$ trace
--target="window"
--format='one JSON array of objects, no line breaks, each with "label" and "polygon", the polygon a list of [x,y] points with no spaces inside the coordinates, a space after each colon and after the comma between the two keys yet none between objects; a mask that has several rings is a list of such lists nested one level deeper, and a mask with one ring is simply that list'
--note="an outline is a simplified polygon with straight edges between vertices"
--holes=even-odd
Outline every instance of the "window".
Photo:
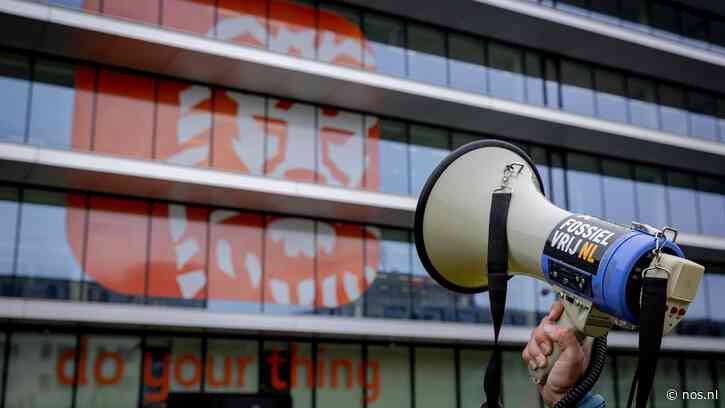
[{"label": "window", "polygon": [[477,93],[486,94],[487,75],[484,58],[484,45],[481,39],[473,37],[456,34],[452,34],[448,36],[449,42],[449,56],[450,86],[457,89]]},{"label": "window", "polygon": [[648,18],[647,13],[647,0],[628,0],[626,1],[620,1],[620,14],[623,20],[623,26],[643,31],[649,31],[649,27],[647,27]]},{"label": "window", "polygon": [[562,154],[557,152],[550,152],[551,176],[551,194],[550,199],[558,206],[562,208],[569,208],[569,206],[566,194],[567,188],[567,182],[564,167],[564,159]]},{"label": "window", "polygon": [[204,392],[209,393],[256,393],[258,389],[258,375],[259,371],[258,352],[258,341],[217,338],[211,338],[207,340],[206,363],[206,372],[204,378]]},{"label": "window", "polygon": [[240,212],[221,209],[211,210],[209,217],[209,251],[208,296],[207,307],[212,310],[219,311],[246,312],[261,312],[262,294],[264,219],[262,215],[246,212]]},{"label": "window", "polygon": [[676,333],[690,335],[712,335],[710,317],[707,310],[709,301],[709,296],[710,278],[714,275],[708,267],[699,287],[694,300],[687,309],[686,319],[682,320],[675,328]]},{"label": "window", "polygon": [[707,235],[725,236],[725,187],[722,182],[715,178],[698,177],[697,181],[698,189],[698,196],[700,223],[703,233]]},{"label": "window", "polygon": [[614,71],[599,68],[595,70],[596,94],[596,108],[598,116],[605,119],[615,121],[627,123],[627,105],[624,80],[624,76]]},{"label": "window", "polygon": [[162,402],[166,401],[170,392],[199,392],[201,388],[201,382],[205,372],[204,362],[202,354],[202,341],[198,338],[164,337],[147,337],[144,351],[143,382],[143,406],[163,406]]},{"label": "window", "polygon": [[618,4],[618,0],[590,0],[590,6],[592,19],[593,18],[604,21],[609,23],[618,24],[620,21],[618,17],[619,11]]},{"label": "window", "polygon": [[588,0],[556,0],[556,7],[561,10],[566,11],[573,14],[584,15],[586,16],[589,15],[588,6]]},{"label": "window", "polygon": [[406,74],[405,64],[404,41],[405,34],[402,22],[396,19],[366,13],[364,16],[364,23],[365,37],[369,45],[372,49],[372,55],[366,52],[364,55],[365,59],[365,68],[380,73],[395,76],[404,77]]},{"label": "window", "polygon": [[[502,366],[503,376],[502,381],[503,401],[506,406],[517,407],[535,407],[539,406],[539,395],[536,387],[532,387],[527,367],[523,362],[521,356],[521,351],[506,351],[502,353]],[[531,278],[526,280],[533,281]]]},{"label": "window", "polygon": [[541,178],[544,188],[542,192],[547,198],[551,199],[550,169],[547,151],[545,148],[534,146],[532,146],[530,150],[530,155],[532,159],[536,166],[538,172]]},{"label": "window", "polygon": [[605,199],[604,207],[605,205],[604,217],[609,221],[625,225],[629,225],[637,219],[635,197],[635,184],[632,179],[632,169],[630,165],[619,161],[605,159],[602,161],[603,175],[603,191]]},{"label": "window", "polygon": [[599,174],[599,164],[598,159],[592,156],[574,153],[567,153],[566,157],[567,163],[566,179],[569,202],[569,211],[588,214],[599,217],[603,216],[602,199],[602,190],[601,177]]},{"label": "window", "polygon": [[683,89],[677,86],[662,84],[658,84],[659,100],[659,110],[661,121],[661,129],[666,132],[688,136],[688,114],[685,102],[685,95]]},{"label": "window", "polygon": [[363,57],[361,17],[356,10],[335,4],[321,4],[318,10],[318,57],[321,61],[357,68],[362,67]]},{"label": "window", "polygon": [[215,27],[215,34],[218,39],[243,45],[258,47],[262,48],[266,46],[268,33],[267,27],[268,19],[269,0],[248,0],[241,2],[234,0],[218,0],[217,9],[218,21]]},{"label": "window", "polygon": [[410,232],[405,230],[382,228],[379,235],[378,245],[374,246],[370,240],[366,240],[366,271],[370,271],[375,273],[374,279],[365,294],[365,315],[369,317],[399,318],[406,319],[410,318],[411,310],[411,289],[410,285],[411,259]]},{"label": "window", "polygon": [[483,391],[483,387],[486,365],[492,353],[487,350],[461,349],[459,356],[459,362],[460,396],[461,400],[460,407],[479,407],[485,399],[485,394]]},{"label": "window", "polygon": [[363,379],[359,376],[367,374],[362,364],[362,346],[353,344],[338,344],[320,343],[317,349],[317,359],[319,366],[317,390],[316,395],[316,406],[322,408],[348,407],[353,408],[363,406]]},{"label": "window", "polygon": [[81,9],[85,11],[89,11],[98,12],[99,2],[97,1],[68,0],[46,0],[48,4],[52,5],[56,5],[70,8]]},{"label": "window", "polygon": [[369,408],[405,408],[411,406],[410,348],[406,346],[392,345],[381,346],[371,345],[367,348],[367,388],[365,396]]},{"label": "window", "polygon": [[714,141],[718,140],[717,121],[715,117],[717,109],[717,104],[715,98],[708,94],[691,90],[688,94],[690,125],[690,134],[693,136]]},{"label": "window", "polygon": [[452,349],[416,347],[414,351],[415,361],[415,370],[414,374],[415,384],[415,404],[416,408],[426,408],[453,407],[456,403],[456,394],[454,354]]},{"label": "window", "polygon": [[493,96],[523,102],[524,100],[525,89],[523,73],[523,56],[521,50],[501,44],[495,43],[489,43],[488,52],[490,69],[489,70],[489,92]]},{"label": "window", "polygon": [[528,103],[536,105],[543,106],[545,101],[544,94],[543,69],[541,57],[536,53],[526,51],[525,56],[526,89],[526,99]]},{"label": "window", "polygon": [[635,125],[654,129],[658,128],[658,120],[655,89],[653,81],[641,78],[633,77],[629,77],[628,80],[630,123]]},{"label": "window", "polygon": [[557,61],[550,58],[546,58],[544,67],[545,69],[545,88],[546,106],[553,109],[561,109],[560,100],[560,83],[558,74]]},{"label": "window", "polygon": [[94,138],[94,148],[96,152],[127,156],[145,159],[151,159],[154,111],[155,80],[151,77],[105,69],[101,69],[99,76]]},{"label": "window", "polygon": [[73,383],[75,379],[76,343],[76,337],[72,335],[64,335],[45,333],[14,333],[9,337],[10,347],[10,352],[7,364],[7,381],[5,389],[5,407],[45,407],[47,402],[52,401],[52,405],[56,407],[70,408],[72,404]]},{"label": "window", "polygon": [[86,380],[79,382],[76,394],[76,407],[83,408],[92,408],[100,406],[112,408],[134,408],[138,406],[142,361],[141,339],[137,337],[95,335],[80,337],[80,350],[81,356],[79,370],[80,377]]},{"label": "window", "polygon": [[593,116],[595,111],[594,102],[594,98],[591,69],[586,65],[569,61],[562,61],[561,65],[562,83],[562,106],[564,110],[581,115]]},{"label": "window", "polygon": [[437,29],[430,27],[411,23],[407,25],[408,55],[408,76],[414,80],[446,86],[447,80],[445,33]]},{"label": "window", "polygon": [[429,176],[438,164],[441,161],[446,157],[449,152],[449,140],[447,131],[442,129],[418,125],[410,125],[410,171],[412,195],[418,196]]},{"label": "window", "polygon": [[365,141],[363,129],[363,115],[330,108],[318,108],[318,117],[317,164],[316,176],[318,183],[351,188],[363,188],[364,158],[364,145]]},{"label": "window", "polygon": [[536,314],[536,283],[534,279],[529,279],[516,276],[509,280],[507,296],[506,309],[504,315],[504,323],[519,326],[531,326],[535,324]]},{"label": "window", "polygon": [[[339,222],[317,221],[316,226],[316,240],[317,250],[316,269],[317,293],[316,304],[318,312],[337,315],[354,316],[361,316],[363,311],[361,297],[373,279],[365,273],[365,261],[364,257],[366,243],[371,251],[378,243],[375,234],[369,232],[366,228],[359,225]],[[374,262],[375,253],[370,253],[371,261]]]},{"label": "window", "polygon": [[177,30],[190,32],[202,35],[213,36],[215,28],[215,4],[216,0],[162,0],[163,3],[162,8],[163,13],[161,17],[162,25],[169,28]]},{"label": "window", "polygon": [[725,98],[718,98],[718,110],[717,114],[718,118],[720,141],[725,143]]},{"label": "window", "polygon": [[650,7],[651,15],[651,19],[650,23],[653,27],[653,33],[659,36],[669,39],[678,40],[681,38],[679,35],[681,31],[678,11],[674,6],[667,3],[651,2]]},{"label": "window", "polygon": [[411,243],[412,263],[411,289],[413,296],[413,319],[424,320],[451,321],[456,319],[455,298],[455,294],[437,283],[433,278],[431,278],[419,259],[418,254],[413,243]]},{"label": "window", "polygon": [[637,207],[638,211],[637,221],[656,226],[665,226],[668,219],[665,192],[664,179],[664,175],[662,171],[653,167],[636,165],[635,170]]},{"label": "window", "polygon": [[406,123],[402,122],[367,116],[366,121],[367,134],[366,155],[367,174],[366,183],[369,190],[405,195],[410,194],[409,179],[409,165]]},{"label": "window", "polygon": [[315,358],[313,345],[308,343],[292,342],[293,343],[264,341],[261,355],[260,386],[260,392],[274,394],[289,394],[292,398],[292,405],[296,408],[310,408],[313,404],[312,400],[315,386],[317,386],[315,362],[319,363],[321,357]]},{"label": "window", "polygon": [[90,150],[90,131],[93,109],[93,90],[95,79],[95,69],[83,66],[46,60],[38,60],[34,67],[34,81],[32,89],[29,139],[29,143],[33,144],[58,148]]},{"label": "window", "polygon": [[102,3],[102,13],[107,15],[153,24],[159,24],[160,0],[104,0]]},{"label": "window", "polygon": [[454,132],[452,135],[452,149],[454,150],[459,148],[467,144],[475,141],[482,140],[482,137],[476,135]]},{"label": "window", "polygon": [[0,225],[6,226],[0,230],[0,296],[8,296],[12,295],[12,290],[14,267],[17,231],[18,224],[19,196],[19,192],[16,188],[2,186],[0,189]]},{"label": "window", "polygon": [[178,306],[202,307],[207,296],[207,221],[209,213],[206,208],[194,207],[174,203],[154,202],[152,208],[148,278],[146,283],[148,303]]},{"label": "window", "polygon": [[298,57],[312,59],[316,57],[315,39],[317,34],[315,2],[307,0],[269,0],[269,41],[268,46],[270,50]]},{"label": "window", "polygon": [[268,98],[267,103],[267,135],[265,169],[265,174],[272,177],[288,179],[293,181],[310,182],[315,182],[315,157],[317,128],[316,123],[316,110],[314,106],[291,101]]},{"label": "window", "polygon": [[710,31],[710,38],[712,42],[711,46],[717,51],[721,52],[725,52],[725,19],[711,18],[709,27]]},{"label": "window", "polygon": [[212,96],[210,87],[163,79],[159,81],[157,92],[158,98],[156,111],[155,154],[155,159],[177,164],[192,166],[201,166],[205,167],[209,165],[210,143],[212,124],[211,106]]},{"label": "window", "polygon": [[[99,195],[91,195],[89,203],[88,229],[85,269],[87,281],[85,287],[87,300],[99,302],[128,302],[141,303],[145,294],[150,208],[150,203],[145,201],[115,198]],[[124,248],[124,252],[119,252],[117,248]],[[135,237],[130,241],[128,237]]]},{"label": "window", "polygon": [[86,197],[79,194],[68,194],[29,189],[24,191],[21,212],[16,280],[15,289],[18,296],[34,298],[65,299],[80,300],[80,285],[83,267],[83,244],[85,240],[85,216]]},{"label": "window", "polygon": [[701,230],[698,225],[697,202],[695,188],[695,178],[688,174],[672,171],[667,171],[667,203],[669,210],[669,224],[681,231],[691,233],[697,233]]},{"label": "window", "polygon": [[[709,318],[719,334],[725,333],[725,300],[721,295],[725,289],[725,274],[721,266],[717,271],[709,271],[714,273],[706,274],[706,287],[710,296],[708,296],[709,305],[708,310],[710,314]],[[724,381],[722,375],[725,374],[725,371],[720,371],[720,382]]]},{"label": "window", "polygon": [[[279,146],[280,135],[286,135],[289,131],[287,122],[281,118],[267,121],[266,112],[266,98],[218,89],[214,89],[214,122],[213,163],[213,167],[247,174],[258,175],[264,175],[266,134],[269,129],[275,131],[278,136],[270,139],[270,143],[275,147]],[[276,155],[271,155],[267,157],[276,157]]]},{"label": "window", "polygon": [[3,91],[0,95],[0,141],[25,142],[27,111],[30,91],[30,62],[27,57],[17,54],[0,51],[0,87]]}]

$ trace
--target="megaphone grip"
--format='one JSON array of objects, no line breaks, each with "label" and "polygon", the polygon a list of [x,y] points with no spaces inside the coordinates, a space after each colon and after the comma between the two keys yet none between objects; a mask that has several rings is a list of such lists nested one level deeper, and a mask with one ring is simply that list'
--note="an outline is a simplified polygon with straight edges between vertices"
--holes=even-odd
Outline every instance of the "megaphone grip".
[{"label": "megaphone grip", "polygon": [[[560,356],[561,352],[561,347],[557,341],[552,341],[552,350],[549,356],[547,356],[546,364],[544,366],[534,369],[528,367],[530,377],[534,383],[542,385],[546,383],[549,373]],[[568,314],[566,309],[564,309],[560,317],[553,324],[564,329],[575,329],[575,324],[573,318]],[[578,340],[581,343],[585,337],[583,334],[575,331]]]}]

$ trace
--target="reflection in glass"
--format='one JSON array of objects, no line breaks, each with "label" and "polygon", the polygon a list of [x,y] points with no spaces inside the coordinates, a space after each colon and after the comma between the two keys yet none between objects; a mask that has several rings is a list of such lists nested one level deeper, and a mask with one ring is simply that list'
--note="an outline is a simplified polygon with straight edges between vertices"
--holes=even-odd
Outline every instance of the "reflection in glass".
[{"label": "reflection in glass", "polygon": [[[88,234],[85,269],[86,275],[86,299],[99,302],[141,303],[145,294],[149,227],[150,203],[146,201],[115,198],[98,195],[91,195],[89,203]],[[117,248],[125,248],[121,253]],[[130,236],[135,238],[129,241]]]},{"label": "reflection in glass", "polygon": [[23,297],[58,299],[72,299],[76,300],[80,298],[80,283],[82,274],[83,244],[85,240],[85,197],[78,194],[68,194],[29,189],[24,191],[21,213],[18,255],[16,278],[16,295]]},{"label": "reflection in glass", "polygon": [[217,0],[217,22],[215,26],[215,34],[218,39],[239,44],[263,48],[267,43],[267,35],[268,0],[245,0],[243,3],[236,0]]},{"label": "reflection in glass", "polygon": [[441,31],[431,27],[411,23],[407,25],[408,54],[408,77],[414,80],[446,86],[447,80],[445,33]]},{"label": "reflection in glass", "polygon": [[669,210],[669,224],[681,231],[691,233],[698,233],[700,230],[698,223],[698,209],[695,188],[695,181],[694,177],[688,174],[672,171],[667,171],[667,203]]},{"label": "reflection in glass", "polygon": [[329,108],[318,108],[317,116],[318,120],[318,125],[316,181],[321,184],[339,186],[349,188],[363,188],[364,156],[364,148],[363,115],[341,110]]},{"label": "reflection in glass", "polygon": [[147,337],[145,342],[144,359],[143,407],[163,408],[170,392],[197,392],[201,390],[201,384],[205,369],[202,354],[202,340],[198,338],[166,337]]},{"label": "reflection in glass", "polygon": [[429,408],[452,407],[456,404],[455,372],[454,353],[452,349],[416,347],[414,351],[415,363],[414,379],[415,383],[415,404],[416,408]]},{"label": "reflection in glass", "polygon": [[309,408],[313,406],[312,398],[317,383],[315,363],[320,361],[321,356],[314,356],[313,344],[296,342],[278,342],[264,341],[261,357],[261,365],[259,386],[260,392],[275,394],[289,394],[292,398],[292,406],[296,408]]},{"label": "reflection in glass", "polygon": [[679,323],[675,329],[676,333],[680,334],[695,335],[712,335],[710,329],[711,325],[709,319],[708,307],[710,294],[710,278],[716,276],[708,267],[693,301],[690,305],[687,310],[686,318]]},{"label": "reflection in glass", "polygon": [[628,82],[630,119],[630,123],[635,125],[654,129],[658,128],[658,120],[655,90],[653,81],[641,78],[629,77]]},{"label": "reflection in glass", "polygon": [[315,3],[309,0],[269,0],[269,33],[268,46],[270,50],[298,57],[314,59],[316,55],[315,39],[316,35],[316,16]]},{"label": "reflection in glass", "polygon": [[402,408],[411,406],[410,348],[406,346],[392,345],[382,346],[371,345],[367,347],[367,357],[368,361],[367,370],[367,390],[365,397],[369,408]]},{"label": "reflection in glass", "polygon": [[715,141],[719,139],[717,131],[717,124],[715,116],[716,112],[716,100],[712,96],[700,92],[690,91],[688,94],[690,126],[690,133],[692,136]]},{"label": "reflection in glass", "polygon": [[215,89],[214,94],[213,123],[214,135],[211,154],[213,167],[247,174],[258,175],[264,174],[265,146],[267,139],[266,131],[273,129],[278,132],[288,132],[283,118],[271,119],[268,126],[266,115],[266,99],[262,97],[219,89]]},{"label": "reflection in glass", "polygon": [[256,393],[258,389],[258,375],[259,371],[258,352],[258,346],[259,342],[254,340],[250,341],[220,338],[211,338],[207,340],[206,361],[206,375],[204,379],[204,391],[208,393]]},{"label": "reflection in glass", "polygon": [[411,244],[412,260],[411,289],[413,296],[413,319],[422,320],[429,320],[448,321],[455,320],[456,313],[455,304],[455,294],[451,291],[441,286],[430,276],[423,266],[419,258],[413,243]]},{"label": "reflection in glass", "polygon": [[79,383],[76,395],[76,407],[81,408],[107,407],[112,408],[133,408],[138,406],[139,398],[140,376],[142,360],[141,355],[141,341],[140,337],[95,335],[93,336],[80,336],[80,351],[83,355],[80,368],[82,376],[86,380]]},{"label": "reflection in glass", "polygon": [[562,108],[567,111],[578,114],[583,115],[593,116],[595,111],[594,102],[594,96],[591,69],[586,65],[569,61],[561,61],[561,67],[562,83],[561,87],[562,101]]},{"label": "reflection in glass", "polygon": [[410,125],[410,171],[412,195],[418,197],[427,179],[439,162],[445,158],[449,152],[449,138],[446,130],[426,126],[414,125]]},{"label": "reflection in glass", "polygon": [[[406,123],[385,119],[379,119],[378,124],[378,131],[368,135],[367,151],[368,155],[376,149],[379,153],[378,169],[379,177],[379,191],[389,193],[404,195],[410,194],[409,179],[408,149]],[[365,117],[368,124],[378,119],[371,117]],[[367,189],[373,189],[372,180],[368,179]]]},{"label": "reflection in glass", "polygon": [[103,0],[101,13],[115,17],[119,17],[135,21],[159,25],[159,20],[160,0]]},{"label": "reflection in glass", "polygon": [[379,264],[371,264],[371,245],[366,240],[366,269],[370,268],[376,272],[375,279],[364,295],[365,299],[365,315],[371,317],[399,318],[406,319],[410,318],[411,298],[410,280],[411,262],[411,252],[409,232],[405,230],[382,228],[380,238],[378,242],[379,248]]},{"label": "reflection in glass", "polygon": [[544,147],[532,146],[529,151],[529,154],[535,164],[542,181],[544,188],[543,194],[551,200],[551,184],[550,169],[547,151]]},{"label": "reflection in glass", "polygon": [[[365,274],[365,243],[371,251],[375,251],[378,243],[376,234],[359,225],[339,222],[328,222],[318,221],[316,227],[316,244],[318,248],[317,253],[315,278],[319,294],[316,300],[317,312],[321,314],[352,316],[361,316],[363,312],[362,296],[368,285]],[[375,253],[370,253],[371,261],[374,261]],[[365,232],[368,239],[364,240]]]},{"label": "reflection in glass", "polygon": [[175,30],[191,32],[195,34],[213,36],[214,31],[216,0],[163,0],[161,23],[164,26]]},{"label": "reflection in glass", "polygon": [[566,173],[567,179],[567,186],[569,202],[569,210],[578,213],[584,213],[599,217],[603,216],[602,199],[602,190],[601,177],[598,170],[599,166],[598,159],[592,156],[574,153],[567,153],[566,157],[568,169]]},{"label": "reflection in glass", "polygon": [[493,96],[523,102],[524,98],[525,89],[523,73],[523,56],[520,49],[496,43],[490,43],[488,48],[489,64],[489,92]]},{"label": "reflection in glass", "polygon": [[316,127],[316,110],[314,106],[291,101],[268,98],[267,103],[267,137],[265,167],[265,174],[277,178],[282,178],[295,181],[310,182],[315,182],[315,157],[317,128]]},{"label": "reflection in glass", "polygon": [[707,235],[725,236],[725,185],[718,179],[703,177],[698,177],[697,181],[698,189],[698,198],[700,221],[703,233]]},{"label": "reflection in glass", "polygon": [[25,137],[28,102],[30,91],[30,60],[25,56],[0,50],[0,87],[3,91],[0,95],[0,141],[23,142]]},{"label": "reflection in glass", "polygon": [[560,84],[558,76],[557,61],[546,57],[544,66],[545,70],[545,88],[546,106],[553,109],[560,109]]},{"label": "reflection in glass", "polygon": [[207,229],[208,209],[161,202],[153,202],[152,209],[148,276],[146,284],[147,303],[176,306],[203,307],[207,294]]},{"label": "reflection in glass", "polygon": [[720,140],[721,142],[725,143],[725,98],[719,98],[718,101],[717,115],[718,119],[718,124]]},{"label": "reflection in glass", "polygon": [[316,395],[316,406],[323,407],[347,407],[354,408],[363,406],[363,391],[360,375],[365,372],[362,368],[362,346],[354,344],[340,344],[320,343],[317,347],[317,361],[323,363],[318,373],[318,383]]},{"label": "reflection in glass", "polygon": [[664,181],[664,176],[662,171],[653,167],[635,165],[636,193],[638,213],[637,220],[644,223],[654,226],[665,226],[667,223],[667,212]]},{"label": "reflection in glass", "polygon": [[155,79],[152,77],[105,69],[101,69],[99,73],[94,135],[94,148],[96,152],[127,156],[145,159],[151,158],[153,128],[154,120]]},{"label": "reflection in glass", "polygon": [[664,84],[659,84],[658,88],[659,96],[659,104],[661,123],[661,129],[666,132],[682,135],[688,135],[688,115],[687,108],[685,104],[685,94],[681,87]]},{"label": "reflection in glass", "polygon": [[[721,336],[725,336],[725,299],[721,295],[725,289],[725,270],[721,267],[716,270],[711,268],[706,275],[706,279],[703,284],[707,288],[708,298],[708,305],[709,317],[712,323],[713,329],[716,331],[711,335]],[[725,374],[725,372],[721,372],[720,375]]]},{"label": "reflection in glass", "polygon": [[12,286],[13,280],[12,276],[14,272],[14,261],[18,223],[19,197],[19,193],[17,189],[4,186],[0,188],[0,225],[4,226],[0,231],[0,296],[11,296],[13,290]]},{"label": "reflection in glass", "polygon": [[635,184],[632,179],[632,170],[631,166],[623,162],[606,159],[602,161],[603,177],[603,191],[605,199],[605,209],[604,216],[608,221],[618,223],[624,225],[629,225],[637,219],[636,211],[635,192]]},{"label": "reflection in glass", "polygon": [[10,352],[7,363],[8,374],[5,389],[5,407],[12,408],[38,408],[50,406],[61,408],[70,408],[72,404],[72,395],[77,353],[76,346],[76,336],[45,333],[24,333],[18,332],[11,335],[9,339],[10,345]]},{"label": "reflection in glass", "polygon": [[595,69],[596,100],[597,106],[596,105],[597,114],[600,118],[626,123],[627,121],[627,105],[624,79],[623,75],[613,71],[602,69]]},{"label": "reflection in glass", "polygon": [[451,136],[452,140],[451,145],[452,150],[458,149],[460,147],[464,145],[475,141],[482,140],[482,137],[477,135],[454,132]]},{"label": "reflection in glass", "polygon": [[375,61],[369,61],[370,53],[364,53],[366,69],[373,69],[377,72],[389,75],[403,77],[406,75],[405,63],[404,40],[404,32],[403,23],[398,20],[374,14],[366,13],[364,16],[364,33],[367,40],[368,44],[372,49],[372,55]]},{"label": "reflection in glass", "polygon": [[551,193],[550,200],[558,206],[562,208],[569,208],[566,194],[567,188],[567,179],[565,174],[563,154],[556,152],[550,152],[551,176]]},{"label": "reflection in glass", "polygon": [[309,313],[313,311],[316,297],[315,266],[315,256],[318,251],[315,239],[315,221],[301,218],[269,216],[267,220],[265,238],[263,276],[263,291],[264,313],[286,314]]},{"label": "reflection in glass", "polygon": [[318,59],[325,62],[357,68],[362,67],[363,56],[361,24],[361,16],[356,10],[336,4],[323,4],[318,7],[318,37],[317,41],[318,53]]},{"label": "reflection in glass", "polygon": [[484,94],[486,93],[487,79],[487,75],[484,58],[484,44],[480,39],[473,37],[456,34],[450,34],[448,38],[449,40],[449,56],[450,86],[454,88],[466,91]]},{"label": "reflection in glass", "polygon": [[543,70],[543,66],[539,54],[527,51],[525,55],[526,93],[526,99],[528,103],[536,105],[543,106],[545,101],[544,93]]},{"label": "reflection in glass", "polygon": [[90,149],[90,128],[92,117],[92,95],[95,78],[95,70],[91,68],[53,61],[39,60],[34,67],[34,83],[32,89],[29,140],[30,144],[69,149]]},{"label": "reflection in glass", "polygon": [[217,209],[212,211],[209,216],[209,262],[207,308],[214,311],[235,312],[261,312],[262,290],[261,285],[264,224],[263,215],[252,213]]}]

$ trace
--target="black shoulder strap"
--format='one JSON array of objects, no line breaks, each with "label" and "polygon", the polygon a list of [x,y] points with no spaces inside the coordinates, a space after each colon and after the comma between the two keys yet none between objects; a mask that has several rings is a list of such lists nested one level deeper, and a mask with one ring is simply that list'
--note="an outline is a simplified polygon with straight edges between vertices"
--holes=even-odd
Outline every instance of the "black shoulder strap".
[{"label": "black shoulder strap", "polygon": [[487,261],[488,287],[491,313],[494,326],[494,342],[493,353],[489,361],[484,380],[484,388],[487,401],[483,406],[490,408],[497,408],[502,407],[501,400],[501,352],[498,342],[499,334],[502,323],[505,308],[508,276],[507,272],[508,267],[507,217],[512,193],[496,192],[492,194],[492,201],[489,222],[489,229]]},{"label": "black shoulder strap", "polygon": [[639,358],[637,368],[630,390],[627,407],[631,407],[636,387],[636,408],[645,408],[653,385],[658,359],[660,354],[666,308],[667,288],[668,280],[664,278],[652,277],[643,277],[639,333]]}]

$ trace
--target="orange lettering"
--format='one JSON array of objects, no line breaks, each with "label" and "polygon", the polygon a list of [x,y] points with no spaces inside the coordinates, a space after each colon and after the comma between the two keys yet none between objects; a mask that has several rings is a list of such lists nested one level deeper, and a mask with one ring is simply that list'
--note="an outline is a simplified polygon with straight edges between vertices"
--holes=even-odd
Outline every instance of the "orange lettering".
[{"label": "orange lettering", "polygon": [[148,401],[165,401],[168,395],[169,385],[169,375],[170,357],[169,353],[165,353],[163,357],[162,370],[161,378],[154,378],[152,371],[153,367],[153,361],[151,352],[146,352],[144,360],[144,384],[149,387],[159,388],[159,393],[146,393],[143,398]]},{"label": "orange lettering", "polygon": [[[187,353],[177,357],[174,367],[174,373],[176,381],[185,388],[191,388],[200,383],[202,366],[200,359],[192,354]],[[192,376],[188,379],[183,378],[183,366],[187,363],[191,363],[194,371]]]},{"label": "orange lettering", "polygon": [[238,384],[241,388],[245,386],[245,372],[247,365],[254,361],[254,357],[238,357],[237,362],[238,360]]},{"label": "orange lettering", "polygon": [[280,370],[280,365],[284,363],[287,360],[279,356],[279,349],[275,348],[272,348],[271,355],[267,358],[267,362],[270,364],[271,372],[271,382],[273,387],[277,390],[283,390],[287,388],[287,382],[279,378]]},{"label": "orange lettering", "polygon": [[[94,363],[94,376],[97,382],[102,385],[112,385],[118,383],[122,377],[125,369],[123,360],[119,352],[100,352]],[[115,370],[113,374],[110,378],[105,377],[102,368],[105,360],[109,358],[115,362],[114,366]]]},{"label": "orange lettering", "polygon": [[331,360],[331,388],[337,388],[338,384],[338,368],[342,366],[345,368],[346,374],[346,385],[347,389],[352,389],[353,382],[353,378],[352,361],[347,359],[342,360]]},{"label": "orange lettering", "polygon": [[222,380],[217,380],[214,376],[214,360],[213,356],[209,355],[207,363],[207,381],[208,385],[212,387],[216,387],[229,386],[231,383],[231,368],[232,360],[230,356],[225,357],[224,360],[223,372],[224,372]]},{"label": "orange lettering", "polygon": [[[360,376],[361,382],[363,382],[362,386],[365,390],[363,399],[369,403],[377,401],[380,395],[380,365],[378,361],[368,361],[368,363],[361,365]],[[370,382],[368,382],[368,376],[363,373],[370,373],[372,378]]]},{"label": "orange lettering", "polygon": [[299,357],[298,352],[299,352],[299,348],[297,344],[293,343],[291,346],[291,386],[296,387],[298,382],[297,379],[297,374],[298,365],[304,365],[306,372],[306,382],[308,389],[312,389],[314,386],[314,376],[313,363],[310,358]]}]

